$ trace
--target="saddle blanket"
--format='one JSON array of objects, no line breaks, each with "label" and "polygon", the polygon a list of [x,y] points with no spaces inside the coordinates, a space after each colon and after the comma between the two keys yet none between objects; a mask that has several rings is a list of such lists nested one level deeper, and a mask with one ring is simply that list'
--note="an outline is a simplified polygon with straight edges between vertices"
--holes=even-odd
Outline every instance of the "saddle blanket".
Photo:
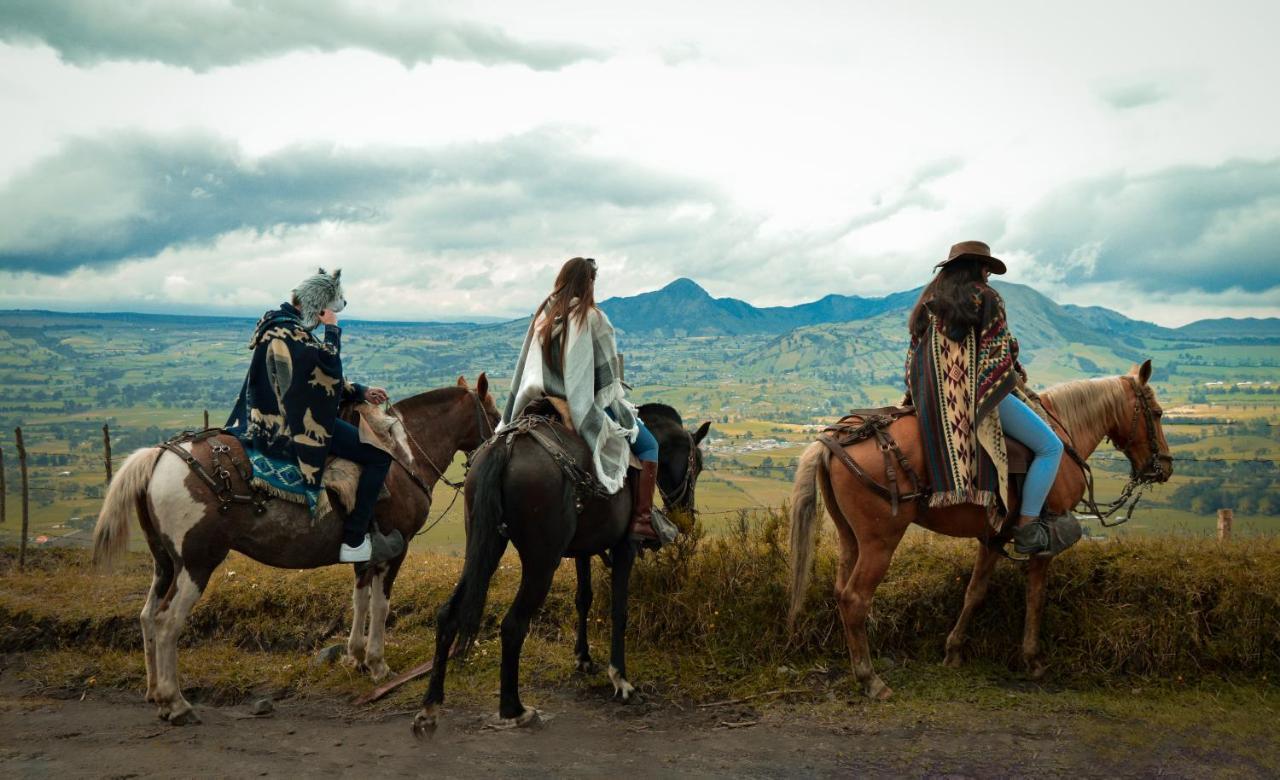
[{"label": "saddle blanket", "polygon": [[254,483],[276,496],[297,503],[305,503],[311,513],[315,514],[322,488],[309,488],[294,458],[286,460],[273,458],[257,450],[246,447],[245,451],[252,469]]}]

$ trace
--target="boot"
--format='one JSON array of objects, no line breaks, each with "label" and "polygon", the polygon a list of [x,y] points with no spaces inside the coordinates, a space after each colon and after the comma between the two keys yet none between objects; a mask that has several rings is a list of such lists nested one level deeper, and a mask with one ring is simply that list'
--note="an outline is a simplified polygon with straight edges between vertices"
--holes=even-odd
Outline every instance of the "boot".
[{"label": "boot", "polygon": [[640,542],[641,546],[656,549],[661,545],[652,523],[652,512],[658,464],[654,462],[642,461],[640,473],[634,483],[633,497],[633,508],[630,535],[633,540]]},{"label": "boot", "polygon": [[1054,557],[1074,545],[1082,537],[1082,530],[1079,520],[1070,512],[1059,515],[1046,513],[1028,522],[1026,517],[1014,533],[1014,546],[1016,551],[1021,554],[1039,557]]}]

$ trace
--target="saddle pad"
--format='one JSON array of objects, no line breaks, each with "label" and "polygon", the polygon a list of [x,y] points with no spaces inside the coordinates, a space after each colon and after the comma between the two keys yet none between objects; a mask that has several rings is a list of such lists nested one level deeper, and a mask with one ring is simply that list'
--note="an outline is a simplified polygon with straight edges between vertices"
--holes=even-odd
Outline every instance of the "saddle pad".
[{"label": "saddle pad", "polygon": [[305,503],[311,512],[315,512],[321,490],[308,487],[299,468],[293,460],[286,461],[273,458],[261,452],[246,446],[245,451],[252,469],[254,482],[280,497],[298,503]]}]

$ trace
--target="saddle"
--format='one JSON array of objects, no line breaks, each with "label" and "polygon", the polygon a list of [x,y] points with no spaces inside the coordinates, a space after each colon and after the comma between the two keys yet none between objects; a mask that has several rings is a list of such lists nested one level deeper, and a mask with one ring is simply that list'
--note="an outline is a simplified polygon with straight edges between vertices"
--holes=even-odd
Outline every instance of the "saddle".
[{"label": "saddle", "polygon": [[[916,473],[889,430],[890,425],[899,418],[915,415],[917,410],[912,406],[888,406],[853,410],[834,424],[825,428],[818,438],[849,470],[875,492],[890,502],[893,516],[897,516],[900,502],[917,500],[923,507],[932,491],[927,479]],[[877,442],[884,459],[887,485],[880,483],[873,478],[850,457],[844,448],[874,438]],[[1005,439],[1011,490],[1015,495],[1020,492],[1022,480],[1014,477],[1024,477],[1032,459],[1031,449],[1006,434]],[[897,472],[900,467],[911,486],[910,492],[902,495],[898,483]]]},{"label": "saddle", "polygon": [[[543,418],[554,421],[562,425],[571,432],[578,433],[572,421],[568,403],[565,399],[551,396],[544,395],[531,401],[520,413],[517,419],[526,418]],[[630,470],[637,470],[641,468],[640,462],[632,452],[629,457],[628,471],[628,483],[631,482]]]}]

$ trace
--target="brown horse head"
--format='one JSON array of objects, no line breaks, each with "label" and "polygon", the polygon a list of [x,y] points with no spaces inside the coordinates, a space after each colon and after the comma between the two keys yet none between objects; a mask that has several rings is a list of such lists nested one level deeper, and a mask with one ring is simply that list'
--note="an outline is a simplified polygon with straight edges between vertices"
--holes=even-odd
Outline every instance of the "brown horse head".
[{"label": "brown horse head", "polygon": [[1173,473],[1172,457],[1162,427],[1163,411],[1149,382],[1152,372],[1152,364],[1150,358],[1139,365],[1134,365],[1128,374],[1121,377],[1126,398],[1126,405],[1130,413],[1126,419],[1117,419],[1107,435],[1130,461],[1134,477],[1142,480],[1163,483],[1168,481]]}]

